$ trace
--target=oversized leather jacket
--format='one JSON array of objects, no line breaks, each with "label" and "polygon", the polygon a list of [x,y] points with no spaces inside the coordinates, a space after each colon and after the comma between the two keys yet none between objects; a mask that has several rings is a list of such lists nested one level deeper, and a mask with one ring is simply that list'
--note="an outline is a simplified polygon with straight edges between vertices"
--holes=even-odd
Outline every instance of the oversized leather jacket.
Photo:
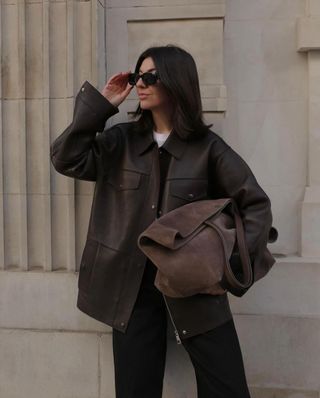
[{"label": "oversized leather jacket", "polygon": [[[89,83],[85,81],[76,98],[73,121],[51,146],[51,159],[56,170],[67,176],[96,182],[87,238],[81,261],[78,282],[79,289],[77,307],[90,316],[107,324],[118,330],[125,332],[137,297],[147,259],[137,246],[137,238],[151,223],[155,218],[189,202],[205,199],[223,197],[233,197],[237,202],[244,224],[246,240],[252,261],[255,281],[264,275],[274,263],[274,259],[266,249],[269,231],[272,223],[270,200],[259,185],[247,164],[224,140],[210,130],[199,139],[191,141],[183,140],[173,131],[163,146],[171,155],[171,159],[163,191],[161,209],[157,209],[159,189],[159,166],[158,149],[153,139],[152,130],[143,132],[133,130],[133,122],[118,124],[104,131],[106,119],[119,111]],[[200,294],[191,297],[175,299],[164,297],[178,340],[204,332],[225,322],[232,318],[226,294],[216,296]]]}]

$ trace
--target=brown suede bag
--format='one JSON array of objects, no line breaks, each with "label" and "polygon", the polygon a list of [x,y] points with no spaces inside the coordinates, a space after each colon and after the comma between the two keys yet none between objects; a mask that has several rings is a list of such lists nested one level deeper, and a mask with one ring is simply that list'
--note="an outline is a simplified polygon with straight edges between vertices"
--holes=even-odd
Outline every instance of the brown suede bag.
[{"label": "brown suede bag", "polygon": [[[201,293],[216,295],[223,294],[227,291],[240,296],[252,285],[253,278],[249,255],[245,240],[243,225],[235,202],[232,198],[223,199],[198,201],[187,204],[169,212],[160,218],[155,220],[138,238],[138,246],[155,265],[158,269],[155,280],[155,286],[164,294],[170,297],[186,297]],[[236,242],[240,256],[242,269],[240,278],[234,274],[229,261]]]}]

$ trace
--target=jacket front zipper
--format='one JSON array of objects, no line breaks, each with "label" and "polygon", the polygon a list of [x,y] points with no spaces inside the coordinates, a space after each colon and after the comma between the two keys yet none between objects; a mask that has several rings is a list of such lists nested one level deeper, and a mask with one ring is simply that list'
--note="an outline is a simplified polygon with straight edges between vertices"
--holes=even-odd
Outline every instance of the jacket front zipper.
[{"label": "jacket front zipper", "polygon": [[169,315],[174,329],[175,339],[176,337],[177,344],[182,344],[181,339],[178,332],[177,328],[175,324],[171,313],[168,305],[164,294],[162,292],[162,295],[164,299]]}]

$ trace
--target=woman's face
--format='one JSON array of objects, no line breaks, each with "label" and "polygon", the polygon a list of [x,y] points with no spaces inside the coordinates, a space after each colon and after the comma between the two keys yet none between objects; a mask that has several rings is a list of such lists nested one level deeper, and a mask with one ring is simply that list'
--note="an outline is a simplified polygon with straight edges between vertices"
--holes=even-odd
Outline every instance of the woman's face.
[{"label": "woman's face", "polygon": [[[153,111],[164,109],[166,109],[170,103],[169,97],[162,83],[158,80],[156,84],[147,86],[143,83],[141,77],[136,84],[136,88],[140,101],[140,105],[141,109]],[[139,74],[141,75],[146,72],[157,71],[153,61],[151,57],[147,57],[142,63],[139,70]]]}]

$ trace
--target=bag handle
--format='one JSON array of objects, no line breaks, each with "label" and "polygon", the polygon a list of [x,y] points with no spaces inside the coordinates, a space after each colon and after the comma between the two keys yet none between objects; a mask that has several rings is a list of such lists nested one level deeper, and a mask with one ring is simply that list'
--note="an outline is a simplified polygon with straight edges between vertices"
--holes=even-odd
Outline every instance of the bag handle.
[{"label": "bag handle", "polygon": [[[243,282],[240,282],[235,275],[232,269],[229,261],[226,261],[225,271],[223,278],[221,282],[221,286],[233,294],[237,296],[241,296],[251,285],[253,280],[253,276],[251,262],[245,238],[243,223],[239,213],[239,211],[235,201],[230,197],[226,202],[224,208],[225,208],[230,204],[233,212],[236,229],[236,235],[239,251],[243,276]],[[204,223],[208,224],[216,229],[216,227],[209,219]]]}]

